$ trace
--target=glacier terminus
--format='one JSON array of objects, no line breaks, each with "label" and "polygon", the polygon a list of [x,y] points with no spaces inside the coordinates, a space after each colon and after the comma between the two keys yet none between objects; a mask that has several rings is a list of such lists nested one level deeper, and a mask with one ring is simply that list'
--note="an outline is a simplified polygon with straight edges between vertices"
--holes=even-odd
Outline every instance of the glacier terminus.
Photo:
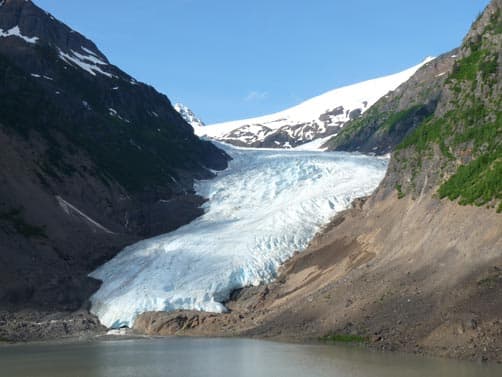
[{"label": "glacier terminus", "polygon": [[147,311],[168,311],[180,309],[220,312],[226,311],[224,303],[235,289],[271,281],[276,275],[279,266],[296,252],[304,249],[316,233],[338,212],[347,208],[355,198],[369,195],[384,178],[388,159],[348,153],[327,153],[311,151],[275,150],[239,148],[221,145],[233,158],[228,169],[219,173],[216,178],[198,182],[196,186],[197,193],[209,199],[205,204],[205,214],[194,221],[172,232],[139,242],[124,249],[114,258],[93,272],[90,276],[103,281],[101,288],[91,297],[92,310],[107,327],[132,326],[137,315]]}]

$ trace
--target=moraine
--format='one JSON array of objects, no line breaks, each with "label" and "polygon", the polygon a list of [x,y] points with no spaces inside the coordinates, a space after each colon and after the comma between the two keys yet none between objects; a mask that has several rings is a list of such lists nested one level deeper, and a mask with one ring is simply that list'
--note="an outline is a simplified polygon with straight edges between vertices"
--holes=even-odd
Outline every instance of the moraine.
[{"label": "moraine", "polygon": [[234,158],[228,169],[218,174],[215,179],[199,182],[196,187],[198,194],[208,198],[203,216],[173,232],[139,242],[126,248],[113,259],[93,272],[91,276],[104,282],[92,298],[92,310],[107,327],[132,326],[136,316],[144,312],[189,309],[216,312],[226,311],[223,303],[235,289],[267,282],[273,279],[280,265],[298,251],[304,249],[315,234],[338,212],[347,208],[354,199],[370,194],[384,177],[388,159],[345,153],[330,153],[303,151],[241,149],[222,146]]}]

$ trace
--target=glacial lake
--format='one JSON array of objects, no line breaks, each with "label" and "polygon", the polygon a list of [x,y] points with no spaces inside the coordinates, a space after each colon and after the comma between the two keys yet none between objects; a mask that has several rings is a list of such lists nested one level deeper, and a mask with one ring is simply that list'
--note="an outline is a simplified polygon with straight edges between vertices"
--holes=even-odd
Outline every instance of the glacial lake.
[{"label": "glacial lake", "polygon": [[433,377],[502,376],[502,365],[429,358],[405,354],[377,352],[356,346],[336,345],[308,345],[281,343],[249,339],[160,338],[110,341],[100,341],[66,344],[36,344],[0,346],[0,376],[11,377],[157,377],[219,377],[223,376],[256,377],[313,377],[317,376],[344,377]]}]

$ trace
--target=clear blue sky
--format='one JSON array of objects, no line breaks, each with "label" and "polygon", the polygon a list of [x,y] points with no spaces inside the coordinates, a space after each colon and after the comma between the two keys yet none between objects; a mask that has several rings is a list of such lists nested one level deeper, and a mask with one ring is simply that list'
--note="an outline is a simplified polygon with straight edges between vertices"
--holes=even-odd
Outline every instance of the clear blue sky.
[{"label": "clear blue sky", "polygon": [[257,0],[152,0],[148,1],[126,0],[34,0],[37,4],[94,41],[112,62],[141,81],[151,84],[170,98],[172,102],[182,102],[190,107],[207,123],[244,118],[278,111],[337,87],[396,72],[416,64],[429,55],[436,56],[458,46],[476,16],[488,4],[488,0]]}]

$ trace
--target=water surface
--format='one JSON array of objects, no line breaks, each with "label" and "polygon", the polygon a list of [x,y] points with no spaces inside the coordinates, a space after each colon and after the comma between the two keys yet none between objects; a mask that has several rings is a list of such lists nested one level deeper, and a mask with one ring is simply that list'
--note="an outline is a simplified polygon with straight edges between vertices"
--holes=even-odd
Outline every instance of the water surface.
[{"label": "water surface", "polygon": [[161,339],[106,341],[87,343],[36,345],[20,345],[0,347],[0,376],[17,377],[134,377],[142,376],[155,377],[210,377],[214,376],[271,377],[402,377],[465,377],[469,376],[488,377],[502,376],[502,365],[486,364],[421,357],[405,354],[376,352],[355,346],[329,345],[309,345],[289,344],[247,339],[222,339],[165,338]]}]

